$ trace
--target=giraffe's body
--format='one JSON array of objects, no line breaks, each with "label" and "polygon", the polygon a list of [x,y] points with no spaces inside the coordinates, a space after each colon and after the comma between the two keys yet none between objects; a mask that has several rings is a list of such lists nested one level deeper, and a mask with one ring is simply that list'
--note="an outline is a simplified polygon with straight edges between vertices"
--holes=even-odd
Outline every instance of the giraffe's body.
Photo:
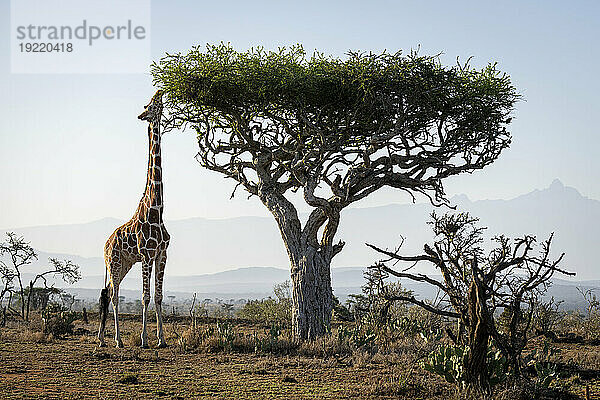
[{"label": "giraffe's body", "polygon": [[144,194],[132,219],[115,230],[105,244],[104,255],[108,284],[102,292],[100,301],[102,317],[98,335],[101,345],[104,345],[104,333],[106,317],[108,309],[108,297],[112,299],[115,324],[115,340],[118,347],[122,347],[118,317],[119,287],[120,283],[135,263],[142,262],[143,293],[143,330],[141,335],[143,348],[148,346],[146,329],[147,325],[147,312],[150,299],[150,277],[155,264],[155,290],[154,294],[157,318],[157,333],[159,348],[166,345],[163,334],[161,305],[162,301],[162,287],[167,249],[170,237],[163,223],[163,194],[161,160],[161,142],[160,121],[162,110],[161,94],[159,90],[153,98],[142,114],[138,118],[149,122],[148,132],[149,140],[149,155],[147,181]]}]

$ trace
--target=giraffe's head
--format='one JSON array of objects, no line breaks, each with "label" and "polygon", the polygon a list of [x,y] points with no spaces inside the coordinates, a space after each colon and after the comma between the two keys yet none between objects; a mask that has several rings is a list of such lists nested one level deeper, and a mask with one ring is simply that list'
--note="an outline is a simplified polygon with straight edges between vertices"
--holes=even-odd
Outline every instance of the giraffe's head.
[{"label": "giraffe's head", "polygon": [[151,100],[149,104],[145,106],[144,110],[138,117],[138,119],[146,121],[155,121],[161,118],[162,110],[163,109],[162,102],[162,91],[158,90]]}]

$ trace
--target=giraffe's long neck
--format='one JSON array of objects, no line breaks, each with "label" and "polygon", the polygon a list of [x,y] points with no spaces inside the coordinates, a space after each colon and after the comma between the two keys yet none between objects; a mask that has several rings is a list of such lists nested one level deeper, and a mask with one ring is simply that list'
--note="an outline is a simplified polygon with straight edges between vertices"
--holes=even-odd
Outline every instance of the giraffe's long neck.
[{"label": "giraffe's long neck", "polygon": [[158,210],[162,219],[163,203],[163,188],[162,179],[161,156],[161,148],[160,121],[154,120],[149,124],[148,130],[149,138],[149,156],[147,177],[147,181],[143,199],[143,201],[148,208],[158,209]]}]

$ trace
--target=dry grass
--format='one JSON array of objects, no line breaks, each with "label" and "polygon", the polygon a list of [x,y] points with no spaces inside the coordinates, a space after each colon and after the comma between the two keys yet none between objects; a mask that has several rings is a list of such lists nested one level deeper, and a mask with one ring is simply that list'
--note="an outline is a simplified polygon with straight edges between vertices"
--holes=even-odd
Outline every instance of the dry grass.
[{"label": "dry grass", "polygon": [[340,340],[333,335],[331,335],[311,341],[302,343],[298,349],[298,354],[309,357],[325,357],[351,355],[353,352],[348,340]]},{"label": "dry grass", "polygon": [[[150,349],[139,349],[140,322],[133,319],[124,319],[122,327],[126,346],[123,350],[112,347],[111,332],[107,332],[107,348],[98,348],[95,338],[96,323],[85,325],[77,320],[75,329],[85,333],[49,341],[22,324],[11,323],[8,328],[0,329],[0,392],[3,398],[53,398],[60,399],[99,398],[202,398],[235,399],[239,398],[300,399],[466,399],[480,399],[478,395],[458,392],[441,378],[427,373],[418,366],[428,347],[408,339],[375,354],[350,348],[349,344],[331,337],[298,346],[288,340],[285,333],[280,335],[271,353],[256,348],[258,338],[269,338],[263,327],[240,325],[225,335],[216,335],[214,323],[203,323],[196,332],[184,326],[171,326],[165,331],[170,349],[156,349],[155,326],[148,330]],[[597,346],[561,345],[556,361],[599,370],[600,358]],[[587,376],[564,376],[552,386],[565,388],[571,393],[582,396],[586,385],[590,386],[592,398],[600,398],[600,379]],[[508,384],[497,391],[494,398],[503,400],[533,398],[538,395],[525,385]]]},{"label": "dry grass", "polygon": [[132,347],[137,347],[141,346],[142,342],[140,333],[134,332],[130,332],[127,336],[125,341],[123,342]]},{"label": "dry grass", "polygon": [[21,331],[19,336],[21,340],[25,342],[42,343],[51,343],[55,340],[52,334],[46,334],[39,331],[35,331],[31,329],[26,329]]}]

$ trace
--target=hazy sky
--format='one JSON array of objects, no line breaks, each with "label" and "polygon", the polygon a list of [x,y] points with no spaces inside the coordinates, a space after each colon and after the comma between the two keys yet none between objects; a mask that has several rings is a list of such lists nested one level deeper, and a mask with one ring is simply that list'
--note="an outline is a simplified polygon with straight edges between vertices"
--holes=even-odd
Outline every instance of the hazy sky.
[{"label": "hazy sky", "polygon": [[[225,41],[242,50],[259,44],[269,49],[301,42],[309,52],[313,49],[342,57],[348,49],[375,51],[420,48],[423,55],[443,52],[443,61],[448,64],[474,56],[472,64],[479,66],[497,60],[500,69],[509,73],[525,100],[519,104],[511,130],[514,136],[512,147],[493,165],[480,172],[446,181],[448,194],[466,193],[471,199],[506,198],[547,186],[556,177],[590,197],[600,199],[600,167],[598,126],[600,82],[599,75],[600,1],[521,1],[494,2],[437,1],[289,2],[244,2],[154,1],[152,5],[152,59],[158,59],[166,52],[185,51],[193,45]],[[0,227],[84,222],[108,216],[130,218],[144,189],[147,159],[146,126],[136,118],[153,93],[150,74],[11,75],[9,51],[9,1],[1,0],[0,76]],[[257,199],[248,200],[241,190],[237,199],[228,200],[234,184],[217,174],[202,170],[193,159],[196,152],[195,138],[190,134],[168,134],[163,139],[166,219],[200,216],[217,218],[242,215],[267,215]],[[369,199],[358,206],[407,201],[405,196],[388,190]]]}]

